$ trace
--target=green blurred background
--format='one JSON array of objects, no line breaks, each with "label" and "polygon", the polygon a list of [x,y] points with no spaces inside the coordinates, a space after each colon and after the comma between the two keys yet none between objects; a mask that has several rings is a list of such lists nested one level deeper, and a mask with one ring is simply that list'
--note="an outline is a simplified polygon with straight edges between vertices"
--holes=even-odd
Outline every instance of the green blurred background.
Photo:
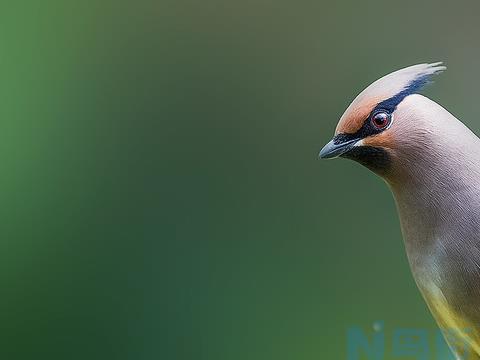
[{"label": "green blurred background", "polygon": [[[396,1],[177,1],[1,3],[0,8],[0,95],[1,139],[0,355],[2,359],[198,359],[214,360],[275,359],[346,359],[346,329],[357,325],[369,333],[375,320],[384,321],[387,337],[397,327],[426,328],[433,339],[436,327],[416,288],[408,268],[393,199],[383,181],[359,165],[346,160],[318,161],[318,150],[330,139],[337,121],[353,97],[373,80],[391,71],[414,63],[443,60],[450,68],[426,92],[479,133],[477,94],[480,79],[478,2]],[[388,350],[385,359],[396,359]]]}]

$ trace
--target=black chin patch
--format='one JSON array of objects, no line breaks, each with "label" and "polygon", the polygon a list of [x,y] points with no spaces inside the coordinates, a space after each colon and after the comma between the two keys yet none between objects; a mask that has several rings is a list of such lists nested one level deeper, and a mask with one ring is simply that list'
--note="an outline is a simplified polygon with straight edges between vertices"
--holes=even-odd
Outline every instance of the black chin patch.
[{"label": "black chin patch", "polygon": [[365,166],[372,171],[377,173],[381,175],[386,173],[389,169],[391,165],[391,157],[385,149],[377,147],[369,146],[356,146],[347,152],[341,155],[341,157],[347,158],[355,161]]}]

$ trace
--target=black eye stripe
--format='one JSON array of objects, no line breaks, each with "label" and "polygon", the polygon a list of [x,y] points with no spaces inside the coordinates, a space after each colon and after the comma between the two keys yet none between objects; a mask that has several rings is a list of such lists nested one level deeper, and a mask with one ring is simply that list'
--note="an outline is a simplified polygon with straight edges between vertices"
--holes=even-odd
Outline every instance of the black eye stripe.
[{"label": "black eye stripe", "polygon": [[373,125],[371,121],[372,117],[379,113],[383,112],[387,114],[390,118],[392,115],[388,110],[376,107],[365,120],[361,128],[354,133],[342,133],[335,136],[333,140],[334,144],[338,144],[355,139],[362,139],[372,135],[375,135],[382,132],[388,128],[388,126],[382,128],[378,128]]},{"label": "black eye stripe", "polygon": [[373,114],[380,112],[384,112],[392,116],[393,113],[398,105],[408,96],[419,92],[419,90],[429,82],[429,77],[433,74],[427,74],[422,76],[421,76],[414,80],[400,92],[390,98],[379,103],[372,111],[364,122],[361,128],[354,133],[344,133],[336,135],[333,140],[335,144],[336,144],[355,139],[362,139],[368,136],[374,135],[384,131],[387,127],[380,129],[376,128],[371,124],[370,120]]}]

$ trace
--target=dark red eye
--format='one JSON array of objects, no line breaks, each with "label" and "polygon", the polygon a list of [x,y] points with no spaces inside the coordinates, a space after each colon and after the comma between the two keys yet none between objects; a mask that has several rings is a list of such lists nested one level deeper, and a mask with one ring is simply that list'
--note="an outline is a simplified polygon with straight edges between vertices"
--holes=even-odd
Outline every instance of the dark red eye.
[{"label": "dark red eye", "polygon": [[387,127],[390,123],[390,119],[391,119],[389,114],[385,112],[379,112],[377,113],[376,113],[372,116],[371,121],[374,127],[378,129],[383,129]]}]

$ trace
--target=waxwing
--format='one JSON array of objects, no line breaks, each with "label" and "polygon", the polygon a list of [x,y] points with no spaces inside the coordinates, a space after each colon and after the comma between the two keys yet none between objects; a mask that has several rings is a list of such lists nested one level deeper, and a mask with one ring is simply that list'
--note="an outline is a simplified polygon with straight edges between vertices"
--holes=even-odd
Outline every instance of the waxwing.
[{"label": "waxwing", "polygon": [[457,359],[480,359],[480,139],[461,122],[440,105],[417,92],[435,75],[446,69],[440,63],[414,65],[394,72],[381,78],[370,85],[355,98],[338,122],[333,139],[320,152],[320,158],[341,157],[357,161],[382,177],[391,189],[397,206],[407,255],[414,278],[428,306],[441,329],[447,334],[446,339]]}]

